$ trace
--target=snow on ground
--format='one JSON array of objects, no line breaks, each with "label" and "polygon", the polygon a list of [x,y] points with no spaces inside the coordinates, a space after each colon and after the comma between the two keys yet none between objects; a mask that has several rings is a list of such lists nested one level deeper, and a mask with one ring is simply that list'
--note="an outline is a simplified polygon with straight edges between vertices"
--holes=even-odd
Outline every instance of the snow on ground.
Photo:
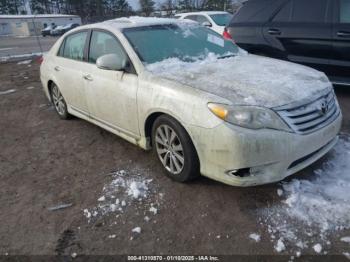
[{"label": "snow on ground", "polygon": [[260,235],[255,233],[252,233],[248,236],[252,239],[256,241],[254,242],[260,242],[261,238],[261,236]]},{"label": "snow on ground", "polygon": [[[120,170],[110,174],[113,179],[103,187],[102,191],[98,196],[96,200],[96,206],[91,208],[87,208],[83,210],[83,215],[87,218],[89,223],[97,220],[105,216],[109,216],[113,214],[121,215],[130,208],[142,208],[144,212],[143,216],[145,221],[147,222],[151,219],[152,215],[156,215],[162,199],[163,194],[158,194],[152,184],[152,179],[148,179],[140,173],[133,171]],[[149,216],[145,216],[146,213]]]},{"label": "snow on ground", "polygon": [[331,233],[343,238],[341,240],[347,242],[350,238],[344,236],[344,230],[350,230],[350,136],[346,135],[341,135],[339,142],[330,153],[320,169],[314,171],[313,175],[306,178],[294,179],[289,182],[281,182],[282,188],[277,194],[282,200],[272,207],[259,209],[261,225],[267,224],[267,230],[273,243],[277,252],[281,252],[284,250],[293,251],[297,254],[301,253],[307,249],[312,250],[316,253],[326,253],[327,247],[331,245],[329,238]]},{"label": "snow on ground", "polygon": [[0,95],[3,95],[12,93],[16,92],[16,89],[11,89],[4,91],[0,91]]},{"label": "snow on ground", "polygon": [[21,61],[16,64],[18,65],[26,65],[31,63],[33,61],[31,60],[23,60],[25,61]]},{"label": "snow on ground", "polygon": [[16,55],[11,55],[0,57],[0,62],[5,62],[9,60],[16,59],[27,58],[36,56],[40,56],[46,53],[44,52],[45,53],[39,52],[35,52],[33,53],[24,54]]}]

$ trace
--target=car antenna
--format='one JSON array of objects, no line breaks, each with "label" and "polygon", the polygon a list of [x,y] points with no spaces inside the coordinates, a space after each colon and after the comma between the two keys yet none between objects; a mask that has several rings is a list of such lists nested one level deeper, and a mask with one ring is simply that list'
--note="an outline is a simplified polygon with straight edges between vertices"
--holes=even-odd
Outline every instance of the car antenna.
[{"label": "car antenna", "polygon": [[34,31],[39,47],[41,55],[43,54],[43,51],[39,37],[37,33],[37,30],[36,25],[34,21],[34,20],[36,16],[35,14],[33,17],[32,15],[32,24],[33,22]]}]

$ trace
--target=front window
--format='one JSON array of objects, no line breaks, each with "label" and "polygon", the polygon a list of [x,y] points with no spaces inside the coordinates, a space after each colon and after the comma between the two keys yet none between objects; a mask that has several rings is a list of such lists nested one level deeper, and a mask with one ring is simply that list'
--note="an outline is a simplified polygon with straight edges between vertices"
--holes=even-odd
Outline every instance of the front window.
[{"label": "front window", "polygon": [[115,37],[108,33],[100,31],[93,31],[91,39],[89,54],[89,59],[88,59],[90,63],[96,63],[96,60],[100,57],[107,54],[119,54],[120,57],[122,57],[121,52],[125,56],[123,49],[119,42]]},{"label": "front window", "polygon": [[210,15],[211,19],[218,25],[220,26],[224,26],[228,25],[231,20],[233,16],[230,14],[216,14],[214,15]]},{"label": "front window", "polygon": [[157,62],[170,58],[177,58],[184,61],[193,61],[199,59],[204,59],[210,54],[214,54],[220,57],[224,57],[234,55],[238,52],[238,47],[231,41],[226,41],[218,34],[209,29],[197,25],[181,24],[171,24],[169,25],[161,25],[141,27],[124,29],[124,34],[138,55],[141,61],[145,64],[149,64]]}]

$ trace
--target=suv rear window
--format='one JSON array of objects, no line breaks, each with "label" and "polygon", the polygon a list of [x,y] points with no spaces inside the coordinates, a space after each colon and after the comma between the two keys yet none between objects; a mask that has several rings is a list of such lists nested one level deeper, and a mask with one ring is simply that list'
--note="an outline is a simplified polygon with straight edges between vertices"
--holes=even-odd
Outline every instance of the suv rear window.
[{"label": "suv rear window", "polygon": [[293,0],[293,4],[292,19],[291,17],[292,22],[312,22],[316,23],[320,22],[324,22],[326,18],[327,4],[328,0]]},{"label": "suv rear window", "polygon": [[237,12],[233,17],[233,18],[230,24],[245,22],[266,22],[270,18],[272,13],[280,6],[280,0],[250,0],[244,3],[244,4]]}]

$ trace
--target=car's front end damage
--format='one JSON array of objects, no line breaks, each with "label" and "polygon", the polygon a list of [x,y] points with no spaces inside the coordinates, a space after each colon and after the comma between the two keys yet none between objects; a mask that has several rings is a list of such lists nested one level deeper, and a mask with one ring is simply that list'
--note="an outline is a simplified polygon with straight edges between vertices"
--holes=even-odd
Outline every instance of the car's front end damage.
[{"label": "car's front end damage", "polygon": [[242,127],[225,122],[215,128],[207,129],[193,126],[189,128],[195,141],[203,141],[195,143],[201,163],[201,173],[206,176],[230,185],[241,186],[248,186],[259,185],[279,181],[295,173],[313,163],[327,153],[336,143],[338,139],[338,134],[341,127],[342,116],[333,90],[324,93],[306,103],[299,103],[295,108],[291,105],[273,109],[289,127],[290,130],[259,129],[255,130]]}]

